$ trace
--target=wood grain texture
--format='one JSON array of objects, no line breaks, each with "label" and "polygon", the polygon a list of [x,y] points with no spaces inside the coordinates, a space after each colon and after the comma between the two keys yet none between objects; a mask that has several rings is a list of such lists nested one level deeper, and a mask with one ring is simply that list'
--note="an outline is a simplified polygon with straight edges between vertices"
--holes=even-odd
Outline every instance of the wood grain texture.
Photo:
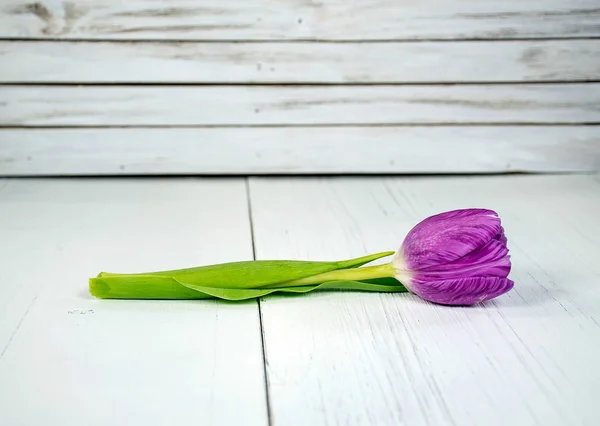
[{"label": "wood grain texture", "polygon": [[44,0],[33,2],[22,0],[3,0],[0,9],[0,37],[33,38],[121,39],[232,40],[290,40],[305,39],[328,40],[497,38],[550,37],[583,37],[600,35],[599,19],[600,11],[596,0],[530,0],[510,2],[499,0],[430,0],[424,1],[364,0],[349,2],[342,0],[298,1],[236,0],[224,2],[212,0],[137,0],[122,2],[107,0],[64,1],[56,0]]},{"label": "wood grain texture", "polygon": [[112,86],[67,87],[59,86],[5,86],[0,89],[0,125],[55,126],[158,126],[300,124],[470,123],[573,123],[600,122],[600,84],[535,84],[521,85],[373,86],[335,86],[327,87],[305,86],[139,86],[128,87]]},{"label": "wood grain texture", "polygon": [[0,425],[105,425],[109,424],[152,425],[194,424],[219,425],[244,424],[264,426],[267,421],[259,320],[256,302],[234,305],[212,301],[122,301],[96,300],[87,293],[87,278],[103,270],[118,271],[157,270],[253,258],[244,182],[240,180],[177,180],[0,180],[0,383]]},{"label": "wood grain texture", "polygon": [[600,177],[594,176],[439,178],[405,178],[253,179],[250,186],[257,258],[337,259],[398,247],[407,230],[426,216],[449,209],[479,206],[497,209],[503,219],[512,255],[515,290],[481,306],[470,308],[443,307],[427,303],[407,294],[367,294],[332,292],[296,297],[271,296],[261,301],[267,355],[273,425],[337,424],[342,425],[546,425],[596,425],[600,347],[600,294],[596,289],[600,272],[600,228],[596,213],[600,205]]},{"label": "wood grain texture", "polygon": [[354,43],[211,43],[85,42],[0,42],[0,82],[9,83],[301,83],[407,83],[551,81],[592,80],[600,78],[600,43],[596,40],[548,40],[544,41]]},{"label": "wood grain texture", "polygon": [[349,127],[202,128],[121,128],[97,129],[0,129],[0,175],[207,174],[309,173],[455,173],[476,172],[480,173],[525,171],[532,172],[576,172],[600,170],[600,126],[381,126]]}]

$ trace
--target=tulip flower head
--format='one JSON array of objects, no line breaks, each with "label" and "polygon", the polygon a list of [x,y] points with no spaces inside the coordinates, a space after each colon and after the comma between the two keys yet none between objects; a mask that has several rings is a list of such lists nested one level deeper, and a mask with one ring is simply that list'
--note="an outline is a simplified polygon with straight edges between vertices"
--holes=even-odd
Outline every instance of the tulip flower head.
[{"label": "tulip flower head", "polygon": [[432,216],[417,224],[408,234],[392,262],[396,272],[396,278],[400,281],[413,293],[431,302],[449,305],[471,305],[488,300],[508,292],[515,284],[507,277],[511,268],[509,252],[501,221],[496,212],[484,209],[465,209],[451,211]]}]

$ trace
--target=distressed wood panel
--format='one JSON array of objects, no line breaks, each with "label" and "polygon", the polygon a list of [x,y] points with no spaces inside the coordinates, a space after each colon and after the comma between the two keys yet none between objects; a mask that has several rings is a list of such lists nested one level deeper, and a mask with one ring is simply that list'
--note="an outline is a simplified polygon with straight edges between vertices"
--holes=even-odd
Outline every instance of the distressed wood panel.
[{"label": "distressed wood panel", "polygon": [[104,425],[121,423],[125,418],[128,425],[161,425],[186,424],[227,425],[238,424],[266,426],[267,420],[260,327],[256,302],[234,305],[212,301],[114,301],[93,299],[87,291],[88,278],[103,270],[120,271],[157,270],[253,258],[244,181],[236,180],[35,180],[0,180],[0,385],[0,425]]},{"label": "distressed wood panel", "polygon": [[600,171],[600,127],[596,126],[417,126],[395,127],[376,127],[216,128],[144,128],[90,129],[0,129],[0,175],[87,175],[120,174],[193,174],[319,173],[418,173],[513,172],[517,171],[540,172]]},{"label": "distressed wood panel", "polygon": [[340,124],[435,123],[575,123],[600,121],[600,84],[535,84],[528,85],[368,86],[333,86],[329,87],[307,86],[176,86],[93,87],[53,86],[5,86],[0,89],[0,125],[64,126],[149,125],[183,125]]},{"label": "distressed wood panel", "polygon": [[0,37],[36,38],[122,39],[288,40],[306,39],[331,40],[495,38],[552,37],[583,37],[600,35],[600,10],[597,0],[528,0],[509,2],[501,0],[429,0],[424,1],[364,0],[350,2],[342,0],[302,1],[235,0],[225,2],[210,0],[135,0],[124,2],[109,0],[92,0],[76,1],[44,0],[33,2],[22,0],[3,0],[0,9]]},{"label": "distressed wood panel", "polygon": [[495,208],[502,216],[512,255],[515,290],[482,306],[461,308],[432,305],[407,294],[367,294],[332,292],[295,297],[269,296],[261,301],[273,425],[341,424],[346,425],[448,425],[531,426],[596,425],[600,347],[600,294],[596,288],[600,271],[600,223],[596,215],[600,205],[600,181],[598,176],[522,176],[518,177],[426,178],[253,179],[250,186],[257,258],[337,259],[397,248],[406,232],[417,222],[431,214],[450,209],[477,206]]},{"label": "distressed wood panel", "polygon": [[137,42],[118,43],[110,42],[0,42],[0,82],[67,83],[346,83],[495,82],[590,80],[600,79],[600,43],[596,40],[450,42],[345,43],[159,43]]}]

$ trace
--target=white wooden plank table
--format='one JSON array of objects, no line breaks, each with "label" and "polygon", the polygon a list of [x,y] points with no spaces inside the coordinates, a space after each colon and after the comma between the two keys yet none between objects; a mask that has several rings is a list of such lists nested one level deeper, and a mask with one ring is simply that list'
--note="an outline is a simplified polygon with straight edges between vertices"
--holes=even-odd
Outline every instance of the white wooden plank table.
[{"label": "white wooden plank table", "polygon": [[101,271],[157,270],[253,258],[245,186],[242,179],[228,180],[79,180],[0,180],[0,425],[231,425],[265,425],[267,417],[258,308],[255,301],[235,305],[212,301],[118,301],[96,300],[87,293],[87,278]]},{"label": "white wooden plank table", "polygon": [[600,412],[597,403],[600,393],[600,231],[600,182],[597,176],[504,176],[463,178],[396,178],[252,179],[250,187],[257,258],[335,259],[398,248],[406,232],[424,217],[448,209],[482,206],[496,209],[502,216],[512,254],[515,288],[511,293],[476,308],[463,308],[434,306],[407,294],[320,293],[299,297],[276,296],[263,299],[262,308],[272,418],[274,425],[558,425],[597,425]]},{"label": "white wooden plank table", "polygon": [[[247,197],[244,179],[0,179],[0,425],[144,424],[261,425],[596,425],[600,387],[600,327],[600,221],[596,212],[600,204],[600,179],[597,175],[553,176],[429,177],[249,178]],[[256,302],[236,304],[211,301],[125,301],[95,300],[86,293],[87,278],[101,270],[122,271],[152,270],[253,258],[266,259],[337,259],[398,247],[405,233],[423,217],[446,209],[481,206],[498,209],[505,226],[513,258],[514,291],[476,308],[455,308],[432,305],[407,294],[320,293],[301,296],[263,298],[260,304],[264,337],[268,388],[265,383],[259,310]]]}]

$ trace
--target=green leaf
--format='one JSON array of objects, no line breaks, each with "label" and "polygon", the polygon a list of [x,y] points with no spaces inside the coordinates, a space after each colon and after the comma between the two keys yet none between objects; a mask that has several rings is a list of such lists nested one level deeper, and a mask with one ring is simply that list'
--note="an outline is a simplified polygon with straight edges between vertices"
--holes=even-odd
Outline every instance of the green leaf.
[{"label": "green leaf", "polygon": [[252,299],[274,293],[307,293],[312,291],[333,290],[343,290],[381,292],[403,292],[407,291],[405,287],[393,278],[364,281],[330,281],[317,285],[294,287],[286,287],[263,289],[252,289],[205,287],[200,285],[179,283],[176,279],[168,277],[160,277],[152,275],[138,275],[134,277],[129,276],[113,277],[108,282],[101,278],[95,279],[90,285],[90,291],[97,297],[111,299],[198,299],[215,298],[234,301]]},{"label": "green leaf", "polygon": [[[393,254],[395,252],[384,252],[353,259],[334,262],[321,262],[278,260],[236,262],[185,269],[135,274],[116,274],[103,272],[89,281],[90,292],[95,296],[101,298],[146,299],[191,299],[207,297],[218,297],[230,300],[241,300],[271,293],[279,290],[277,284],[341,269],[356,268],[374,260]],[[263,289],[259,288],[268,285],[275,288]],[[241,291],[231,296],[233,290]],[[301,287],[308,288],[313,286]]]},{"label": "green leaf", "polygon": [[247,300],[278,292],[287,293],[305,293],[318,290],[342,290],[380,292],[406,292],[406,288],[393,278],[364,281],[332,281],[310,286],[287,287],[264,289],[243,289],[208,287],[197,285],[180,283],[174,278],[149,275],[138,275],[134,277],[130,276],[111,277],[108,281],[102,278],[94,279],[90,285],[90,290],[96,297],[116,299],[195,299],[216,298],[233,301]]},{"label": "green leaf", "polygon": [[311,286],[287,287],[264,289],[239,289],[208,287],[197,285],[180,283],[174,278],[149,275],[138,275],[134,276],[113,276],[109,281],[99,277],[90,282],[90,290],[96,297],[116,299],[195,299],[216,298],[233,301],[245,300],[265,296],[276,292],[291,293],[305,293],[317,290],[344,290],[378,292],[407,292],[406,288],[393,278],[362,281],[333,281]]},{"label": "green leaf", "polygon": [[306,293],[317,290],[321,291],[326,290],[345,290],[375,292],[405,292],[408,290],[397,281],[392,278],[396,283],[396,285],[385,285],[368,282],[352,281],[332,281],[323,283],[318,285],[295,287],[287,287],[267,289],[233,289],[205,287],[193,285],[186,285],[186,287],[196,290],[205,295],[232,301],[237,301],[260,297],[277,292],[288,293]]}]

